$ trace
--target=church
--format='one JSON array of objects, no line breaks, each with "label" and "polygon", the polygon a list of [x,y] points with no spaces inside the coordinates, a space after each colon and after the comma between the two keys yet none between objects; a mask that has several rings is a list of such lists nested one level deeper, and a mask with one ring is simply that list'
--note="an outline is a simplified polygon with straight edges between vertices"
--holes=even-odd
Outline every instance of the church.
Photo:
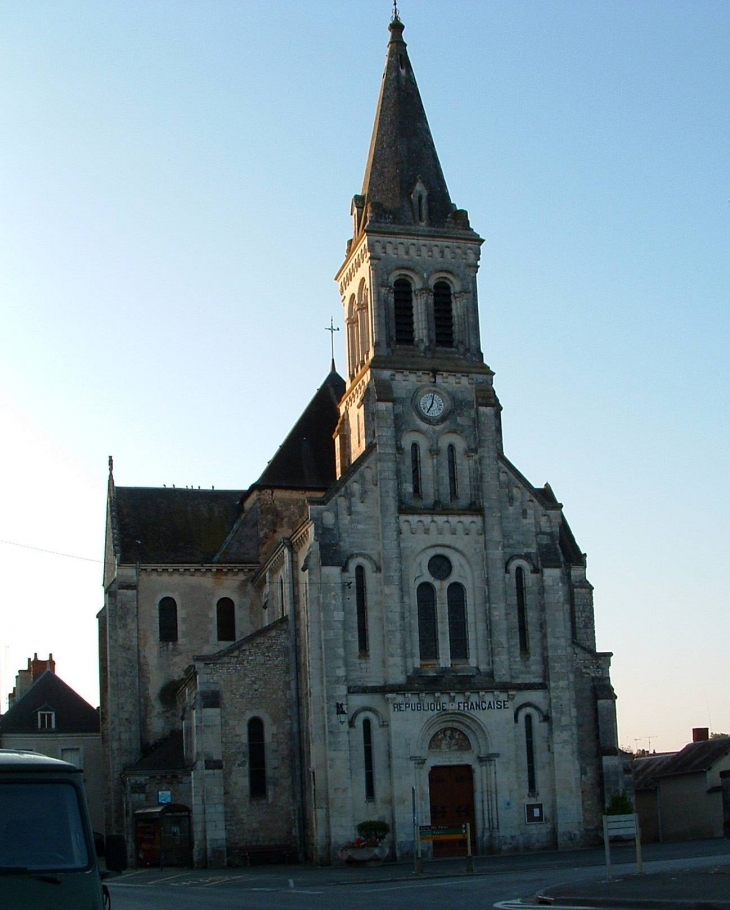
[{"label": "church", "polygon": [[[378,819],[389,826],[385,845],[392,859],[414,857],[416,826],[469,827],[473,853],[577,847],[598,839],[604,806],[623,786],[609,653],[596,651],[592,590],[583,555],[551,487],[534,487],[504,453],[499,403],[480,343],[477,278],[482,240],[449,194],[406,48],[403,23],[395,14],[361,194],[352,198],[352,237],[336,277],[346,328],[346,379],[331,371],[259,478],[244,490],[116,487],[110,458],[103,608],[98,616],[107,831],[127,835],[130,858],[141,861],[135,833],[140,814],[171,805],[187,820],[192,859],[199,867],[243,864],[268,850],[319,863],[337,862],[360,822]],[[455,845],[437,841],[423,849],[445,856]]]}]

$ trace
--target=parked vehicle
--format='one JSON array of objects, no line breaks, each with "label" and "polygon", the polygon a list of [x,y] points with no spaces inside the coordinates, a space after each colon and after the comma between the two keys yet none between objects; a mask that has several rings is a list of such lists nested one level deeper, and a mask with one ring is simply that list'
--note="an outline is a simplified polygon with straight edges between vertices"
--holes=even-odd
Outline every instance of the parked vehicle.
[{"label": "parked vehicle", "polygon": [[[103,886],[93,834],[90,825],[81,772],[74,765],[33,752],[0,749],[0,907],[16,910],[109,910],[110,901],[107,889]],[[108,837],[105,846],[107,869],[120,872],[127,866],[123,839]]]}]

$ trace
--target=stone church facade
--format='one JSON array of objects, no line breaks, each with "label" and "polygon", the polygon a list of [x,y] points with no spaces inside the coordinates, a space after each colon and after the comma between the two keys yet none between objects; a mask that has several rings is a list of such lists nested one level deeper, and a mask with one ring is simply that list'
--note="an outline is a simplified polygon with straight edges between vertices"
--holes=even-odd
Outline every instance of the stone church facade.
[{"label": "stone church facade", "polygon": [[604,802],[623,788],[609,654],[596,651],[592,594],[584,559],[551,487],[535,488],[504,455],[498,399],[481,351],[476,280],[482,240],[450,198],[403,39],[403,24],[396,18],[391,24],[388,53],[362,193],[352,199],[353,235],[336,278],[343,302],[347,342],[346,381],[333,369],[257,482],[239,492],[116,487],[110,470],[106,547],[105,605],[100,614],[102,705],[109,830],[127,833],[133,853],[134,811],[157,804],[160,793],[191,810],[194,862],[212,866],[244,862],[253,850],[286,847],[302,858],[330,863],[364,819],[387,821],[391,856],[414,855],[414,811],[419,824],[471,825],[475,852],[579,846],[597,838]]}]

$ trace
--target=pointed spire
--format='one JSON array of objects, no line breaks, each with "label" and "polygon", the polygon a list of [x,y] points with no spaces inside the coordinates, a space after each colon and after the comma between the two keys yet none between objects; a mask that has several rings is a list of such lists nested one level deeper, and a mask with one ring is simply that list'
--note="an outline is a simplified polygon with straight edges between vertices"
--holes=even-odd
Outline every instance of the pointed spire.
[{"label": "pointed spire", "polygon": [[391,35],[361,197],[356,197],[359,209],[368,209],[369,218],[386,220],[396,224],[442,227],[451,222],[454,209],[438,158],[403,36],[404,25],[398,16],[396,7],[389,28]]}]

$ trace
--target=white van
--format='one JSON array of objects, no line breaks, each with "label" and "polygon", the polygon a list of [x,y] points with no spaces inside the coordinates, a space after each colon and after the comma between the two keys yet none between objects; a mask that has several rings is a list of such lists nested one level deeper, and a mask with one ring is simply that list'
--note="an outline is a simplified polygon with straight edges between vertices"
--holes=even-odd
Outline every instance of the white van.
[{"label": "white van", "polygon": [[[16,910],[106,910],[110,905],[108,891],[103,887],[87,809],[81,771],[71,764],[33,752],[0,749],[0,907]],[[107,838],[106,861],[108,869],[121,872],[126,866],[123,838]]]}]

